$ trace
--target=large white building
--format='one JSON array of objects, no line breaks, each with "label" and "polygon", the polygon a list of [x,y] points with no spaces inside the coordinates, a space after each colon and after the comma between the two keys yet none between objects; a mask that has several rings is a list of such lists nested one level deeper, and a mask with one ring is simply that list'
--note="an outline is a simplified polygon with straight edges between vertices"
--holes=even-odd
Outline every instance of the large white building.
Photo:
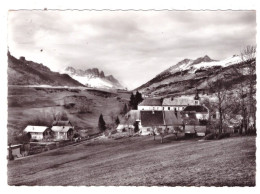
[{"label": "large white building", "polygon": [[196,105],[200,106],[200,98],[197,92],[194,98],[188,97],[171,97],[162,99],[154,98],[147,98],[142,101],[138,106],[138,110],[155,110],[174,111],[181,111],[185,109],[185,107],[190,106]]}]

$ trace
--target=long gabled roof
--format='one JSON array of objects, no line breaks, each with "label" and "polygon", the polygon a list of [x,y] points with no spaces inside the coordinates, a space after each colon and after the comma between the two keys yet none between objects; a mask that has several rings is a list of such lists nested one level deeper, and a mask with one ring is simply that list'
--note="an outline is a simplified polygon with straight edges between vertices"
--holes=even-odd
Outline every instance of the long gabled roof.
[{"label": "long gabled roof", "polygon": [[55,126],[72,126],[71,122],[68,120],[66,121],[54,121],[52,125]]},{"label": "long gabled roof", "polygon": [[157,126],[164,125],[163,111],[141,111],[141,122],[142,126],[146,127],[149,126]]},{"label": "long gabled roof", "polygon": [[165,125],[171,126],[178,125],[182,125],[183,122],[182,117],[179,111],[164,111],[164,115]]},{"label": "long gabled roof", "polygon": [[50,129],[52,129],[52,131],[57,132],[67,132],[71,129],[74,129],[70,126],[54,126]]},{"label": "long gabled roof", "polygon": [[42,133],[47,129],[49,128],[46,126],[34,126],[28,125],[24,130],[24,132],[28,132],[26,133],[31,132]]},{"label": "long gabled roof", "polygon": [[138,106],[162,106],[162,100],[160,99],[151,98],[147,98],[143,100]]},{"label": "long gabled roof", "polygon": [[173,98],[165,98],[162,103],[163,106],[181,106],[192,105],[194,104],[194,100],[190,98],[184,97],[181,98],[177,97],[179,98],[175,98],[171,97]]},{"label": "long gabled roof", "polygon": [[204,112],[206,112],[204,113],[208,112],[208,110],[205,106],[201,105],[190,105],[192,106],[188,106],[184,108],[183,112],[201,112],[199,113]]}]

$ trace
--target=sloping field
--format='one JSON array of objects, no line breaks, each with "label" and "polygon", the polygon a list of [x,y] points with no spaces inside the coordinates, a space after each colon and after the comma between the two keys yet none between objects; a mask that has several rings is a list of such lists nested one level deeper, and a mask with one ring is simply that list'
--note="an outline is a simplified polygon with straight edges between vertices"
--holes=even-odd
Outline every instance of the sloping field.
[{"label": "sloping field", "polygon": [[[111,93],[102,91],[95,89],[96,93],[92,93],[84,90],[78,90],[75,88],[57,88],[31,87],[9,86],[8,89],[8,142],[13,144],[18,143],[15,137],[18,136],[27,125],[29,121],[33,120],[37,116],[48,121],[52,122],[49,117],[52,115],[52,112],[66,112],[69,119],[75,127],[79,128],[88,129],[89,133],[97,133],[96,129],[98,125],[98,118],[102,112],[106,123],[108,124],[112,122],[110,116],[113,112],[115,116],[119,116],[120,112],[123,108],[125,103],[128,104],[128,99],[130,98],[130,94],[118,94],[113,92]],[[64,108],[64,102],[67,98],[70,102],[74,102],[75,108]],[[89,105],[88,111],[80,112],[80,107],[84,105],[85,106]],[[41,115],[47,115],[49,119],[42,118]],[[87,100],[84,102],[79,99],[84,98]]]},{"label": "sloping field", "polygon": [[8,162],[8,185],[15,185],[108,185],[113,186],[117,185],[148,186],[156,185],[175,186],[254,186],[255,184],[256,159],[255,154],[256,149],[255,142],[255,137],[236,137],[227,139],[211,141],[183,140],[178,141],[171,137],[166,138],[164,144],[160,144],[160,140],[153,141],[153,137],[133,137],[116,140],[105,140],[85,142],[75,146],[70,146],[47,152],[41,154],[18,160]]}]

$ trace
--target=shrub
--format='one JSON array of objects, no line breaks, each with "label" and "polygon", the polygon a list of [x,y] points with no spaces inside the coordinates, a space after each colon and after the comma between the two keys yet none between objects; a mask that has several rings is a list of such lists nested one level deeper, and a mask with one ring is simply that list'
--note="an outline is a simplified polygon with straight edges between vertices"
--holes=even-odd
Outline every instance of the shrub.
[{"label": "shrub", "polygon": [[64,104],[64,108],[69,109],[74,107],[75,105],[75,103],[67,103],[69,104]]},{"label": "shrub", "polygon": [[205,140],[213,140],[215,138],[215,134],[214,133],[210,133],[203,138]]},{"label": "shrub", "polygon": [[217,139],[221,139],[230,137],[230,133],[220,133],[222,134],[218,134]]}]

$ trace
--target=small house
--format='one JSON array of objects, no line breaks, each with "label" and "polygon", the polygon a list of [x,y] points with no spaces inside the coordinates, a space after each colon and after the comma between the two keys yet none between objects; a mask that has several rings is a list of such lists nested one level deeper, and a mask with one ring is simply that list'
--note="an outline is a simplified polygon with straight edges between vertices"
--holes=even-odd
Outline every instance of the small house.
[{"label": "small house", "polygon": [[133,125],[122,124],[119,124],[116,129],[118,133],[119,132],[126,132],[135,128],[134,127]]},{"label": "small house", "polygon": [[54,139],[57,140],[72,140],[74,133],[74,127],[70,126],[54,126],[50,129],[53,131],[54,135]]},{"label": "small house", "polygon": [[193,106],[188,106],[182,111],[185,127],[185,133],[188,134],[197,134],[197,136],[205,136],[206,130],[206,125],[207,121],[209,118],[209,112],[208,108],[202,105],[191,105]]},{"label": "small house", "polygon": [[51,134],[51,129],[49,127],[45,126],[33,126],[29,125],[24,129],[24,133],[29,133],[31,137],[32,140],[42,140],[50,138]]},{"label": "small house", "polygon": [[190,115],[195,115],[196,119],[201,120],[208,120],[209,118],[209,112],[208,108],[203,105],[189,105],[191,106],[186,106],[183,111],[183,113],[186,117]]},{"label": "small house", "polygon": [[22,157],[21,152],[22,144],[17,144],[15,145],[10,145],[8,148],[8,159],[11,160],[17,158]]},{"label": "small house", "polygon": [[53,131],[54,135],[54,139],[57,140],[71,140],[73,138],[74,132],[74,127],[70,121],[68,120],[64,121],[60,120],[61,121],[55,121],[54,120],[53,125],[51,129]]}]

